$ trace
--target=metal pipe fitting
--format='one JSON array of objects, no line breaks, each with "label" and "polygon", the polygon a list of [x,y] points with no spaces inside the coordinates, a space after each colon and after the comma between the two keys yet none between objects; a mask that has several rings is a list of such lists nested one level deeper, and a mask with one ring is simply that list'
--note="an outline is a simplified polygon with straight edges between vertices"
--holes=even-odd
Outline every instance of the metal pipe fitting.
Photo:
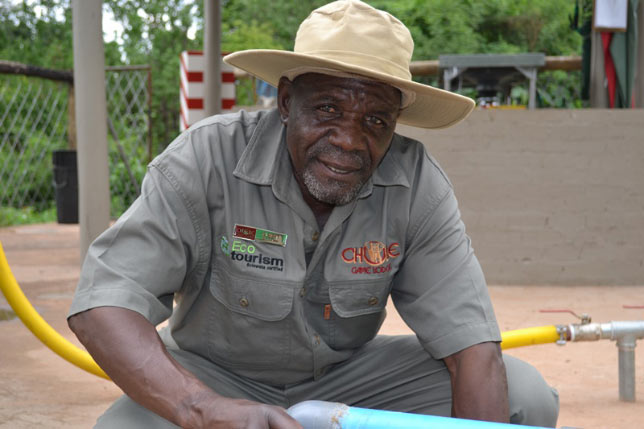
[{"label": "metal pipe fitting", "polygon": [[568,326],[569,334],[568,336],[570,341],[594,341],[602,339],[608,339],[616,341],[618,349],[619,389],[619,397],[621,401],[630,402],[635,402],[635,349],[637,340],[644,338],[644,321],[614,321],[606,323],[572,324]]},{"label": "metal pipe fitting", "polygon": [[619,397],[621,401],[630,402],[635,402],[635,382],[636,378],[635,361],[635,354],[636,340],[634,336],[628,335],[618,339],[616,344],[618,348],[619,385]]},{"label": "metal pipe fitting", "polygon": [[635,339],[640,339],[644,338],[644,321],[612,321],[607,323],[572,324],[568,326],[569,332],[569,337],[570,341],[594,341],[604,339],[617,340],[624,337],[631,336]]},{"label": "metal pipe fitting", "polygon": [[288,414],[300,423],[304,429],[337,429],[341,428],[339,421],[348,411],[349,407],[342,403],[313,400],[308,400],[296,404],[287,409]]}]

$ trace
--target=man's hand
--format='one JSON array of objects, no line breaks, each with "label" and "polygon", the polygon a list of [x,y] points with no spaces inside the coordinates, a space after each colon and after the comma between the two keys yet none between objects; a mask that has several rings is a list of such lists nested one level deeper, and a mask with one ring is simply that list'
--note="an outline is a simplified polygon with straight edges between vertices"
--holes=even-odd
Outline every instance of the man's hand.
[{"label": "man's hand", "polygon": [[469,347],[444,359],[451,377],[452,393],[452,417],[501,422],[509,422],[508,391],[506,373],[499,344],[491,342],[486,342]]},{"label": "man's hand", "polygon": [[175,361],[167,351],[154,326],[137,312],[117,307],[99,307],[69,317],[69,326],[101,367],[128,396],[143,406],[177,425],[189,428],[246,428],[301,429],[300,425],[282,408],[249,401],[226,398],[216,393]]},{"label": "man's hand", "polygon": [[197,413],[191,413],[193,420],[185,423],[185,427],[194,428],[216,428],[227,429],[231,428],[268,429],[302,429],[302,426],[286,413],[286,410],[280,407],[263,404],[249,400],[225,398],[220,396],[217,400],[194,405],[193,409],[201,410]]}]

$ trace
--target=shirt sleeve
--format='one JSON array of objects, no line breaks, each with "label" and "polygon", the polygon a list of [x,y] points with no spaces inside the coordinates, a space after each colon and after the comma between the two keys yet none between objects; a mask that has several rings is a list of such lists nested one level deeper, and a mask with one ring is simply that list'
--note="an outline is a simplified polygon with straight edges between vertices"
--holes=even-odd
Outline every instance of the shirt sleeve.
[{"label": "shirt sleeve", "polygon": [[168,155],[152,163],[142,185],[141,195],[123,215],[90,246],[82,268],[79,283],[68,316],[96,307],[105,306],[123,307],[138,312],[155,325],[168,318],[172,312],[174,294],[184,287],[194,269],[207,252],[203,244],[205,236],[209,233],[198,221],[198,208],[191,195],[203,195],[203,187],[199,184],[198,175],[194,173],[194,165],[189,144],[183,148],[168,151]]},{"label": "shirt sleeve", "polygon": [[395,278],[392,293],[392,299],[401,316],[418,337],[422,345],[434,358],[441,359],[473,345],[488,341],[501,341],[500,334],[482,270],[471,246],[470,240],[466,233],[451,185],[441,173],[433,177],[432,191],[425,189],[417,193],[419,199],[425,199],[424,206],[417,216],[416,225],[412,220],[405,260]]}]

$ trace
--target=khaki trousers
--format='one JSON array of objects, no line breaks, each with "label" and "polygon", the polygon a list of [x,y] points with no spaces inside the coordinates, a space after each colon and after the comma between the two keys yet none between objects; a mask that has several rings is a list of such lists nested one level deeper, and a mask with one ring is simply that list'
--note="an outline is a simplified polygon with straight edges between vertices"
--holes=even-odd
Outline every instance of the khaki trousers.
[{"label": "khaki trousers", "polygon": [[[267,385],[237,375],[191,353],[179,350],[170,350],[173,356],[185,367],[215,391],[224,396],[234,398],[243,398],[287,408],[299,402],[312,399],[343,403],[350,406],[444,416],[449,416],[451,412],[451,387],[449,374],[442,360],[432,359],[419,343],[415,336],[378,336],[366,345],[350,359],[334,367],[318,380],[309,380],[292,385],[278,386]],[[511,423],[555,428],[559,407],[558,394],[543,379],[537,370],[529,364],[510,356],[504,356],[508,382]],[[115,402],[97,422],[97,428],[177,428],[173,424],[142,407],[124,395]]]}]

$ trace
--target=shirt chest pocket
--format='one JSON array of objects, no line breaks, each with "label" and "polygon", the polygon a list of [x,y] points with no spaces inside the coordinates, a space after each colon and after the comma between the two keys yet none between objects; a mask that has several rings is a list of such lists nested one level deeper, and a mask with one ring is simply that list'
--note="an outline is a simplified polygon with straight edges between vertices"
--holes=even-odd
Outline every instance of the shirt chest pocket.
[{"label": "shirt chest pocket", "polygon": [[391,279],[380,279],[376,281],[336,283],[329,285],[329,296],[332,308],[338,317],[334,317],[330,326],[331,331],[329,335],[332,347],[338,349],[344,349],[360,347],[375,337],[386,316],[385,308],[391,285]]},{"label": "shirt chest pocket", "polygon": [[216,361],[222,362],[229,366],[253,369],[268,368],[278,363],[283,363],[288,357],[290,349],[290,341],[289,331],[292,320],[288,317],[292,310],[296,286],[262,279],[239,278],[223,270],[213,273],[210,285],[210,293],[214,297],[209,324],[209,340],[208,351],[211,358]]}]

